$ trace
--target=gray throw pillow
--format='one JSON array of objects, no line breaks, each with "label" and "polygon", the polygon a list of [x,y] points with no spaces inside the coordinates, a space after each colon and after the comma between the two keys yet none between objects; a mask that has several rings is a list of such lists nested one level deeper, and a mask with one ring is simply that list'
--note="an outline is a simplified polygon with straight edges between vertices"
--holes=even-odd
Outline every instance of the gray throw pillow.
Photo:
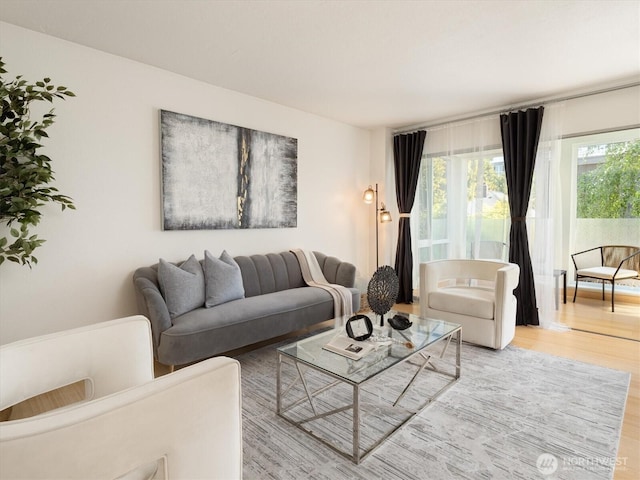
[{"label": "gray throw pillow", "polygon": [[203,306],[205,298],[205,286],[204,275],[201,264],[193,254],[186,261],[179,266],[177,266],[162,259],[159,260],[158,277],[160,288],[170,313],[172,319],[187,312]]},{"label": "gray throw pillow", "polygon": [[214,257],[209,251],[205,251],[204,266],[206,298],[205,299],[205,307],[211,307],[234,300],[244,298],[245,293],[240,268],[233,258],[224,250],[219,259]]}]

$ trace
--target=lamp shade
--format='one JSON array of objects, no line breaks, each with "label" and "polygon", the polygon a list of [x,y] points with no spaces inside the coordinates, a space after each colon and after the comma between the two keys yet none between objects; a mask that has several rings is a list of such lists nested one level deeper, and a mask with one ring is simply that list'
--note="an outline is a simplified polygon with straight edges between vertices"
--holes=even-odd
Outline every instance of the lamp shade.
[{"label": "lamp shade", "polygon": [[389,211],[388,211],[383,203],[380,210],[379,221],[382,223],[387,223],[392,221],[392,218]]},{"label": "lamp shade", "polygon": [[375,192],[372,187],[373,186],[369,186],[364,192],[363,197],[364,202],[369,204],[373,202],[375,197]]}]

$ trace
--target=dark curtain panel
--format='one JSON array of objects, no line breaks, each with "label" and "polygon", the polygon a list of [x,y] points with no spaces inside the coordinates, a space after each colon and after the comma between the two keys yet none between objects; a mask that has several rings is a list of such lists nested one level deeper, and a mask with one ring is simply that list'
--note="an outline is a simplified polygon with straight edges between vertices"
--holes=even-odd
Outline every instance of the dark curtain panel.
[{"label": "dark curtain panel", "polygon": [[411,242],[410,220],[409,215],[413,206],[419,175],[422,154],[427,131],[418,131],[413,133],[394,136],[394,159],[397,205],[400,213],[399,224],[399,231],[395,265],[395,270],[399,280],[399,290],[397,302],[409,304],[413,302],[413,285],[412,280],[413,260]]},{"label": "dark curtain panel", "polygon": [[544,111],[543,107],[500,115],[502,142],[509,204],[511,217],[509,261],[520,266],[520,282],[514,293],[517,300],[517,308],[516,325],[539,325],[539,321],[532,264],[530,254],[526,223],[526,215],[531,191],[536,155]]}]

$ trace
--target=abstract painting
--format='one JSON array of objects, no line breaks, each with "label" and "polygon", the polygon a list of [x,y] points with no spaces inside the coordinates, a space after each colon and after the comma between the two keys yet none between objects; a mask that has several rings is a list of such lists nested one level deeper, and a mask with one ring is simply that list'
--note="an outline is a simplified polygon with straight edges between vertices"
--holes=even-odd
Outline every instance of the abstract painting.
[{"label": "abstract painting", "polygon": [[168,111],[160,110],[161,134],[163,226],[164,230],[274,228],[292,228],[297,226],[297,139],[236,126]]}]

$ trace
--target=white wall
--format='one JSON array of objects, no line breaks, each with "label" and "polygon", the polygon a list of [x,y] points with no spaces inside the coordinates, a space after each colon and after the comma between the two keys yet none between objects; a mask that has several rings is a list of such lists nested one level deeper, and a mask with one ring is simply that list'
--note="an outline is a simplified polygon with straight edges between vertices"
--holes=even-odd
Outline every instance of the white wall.
[{"label": "white wall", "polygon": [[[40,262],[32,269],[6,262],[0,268],[0,343],[137,313],[131,277],[136,267],[156,263],[160,257],[176,262],[194,253],[201,259],[206,248],[216,255],[226,248],[232,255],[276,252],[296,248],[315,249],[354,263],[363,276],[369,271],[369,239],[368,206],[361,201],[362,190],[369,184],[370,132],[193,80],[178,75],[0,22],[0,50],[7,67],[7,80],[19,74],[32,82],[50,76],[56,85],[66,85],[78,96],[56,104],[57,122],[50,130],[44,153],[52,157],[58,190],[74,198],[78,210],[61,213],[59,207],[46,207],[43,222],[33,231],[48,241],[35,253]],[[292,137],[298,138],[298,227],[293,229],[185,231],[161,231],[160,199],[159,108]],[[3,226],[0,235],[7,235]]]},{"label": "white wall", "polygon": [[637,126],[640,122],[640,85],[604,93],[577,98],[566,101],[562,128],[564,136],[594,132],[594,131],[619,129]]},{"label": "white wall", "polygon": [[[388,167],[394,165],[388,161],[393,158],[393,149],[391,131],[387,128],[378,128],[371,131],[371,152],[370,183],[375,189],[375,184],[378,184],[378,195],[380,206],[384,203],[386,207],[390,212],[392,217],[392,223],[378,223],[378,262],[379,266],[388,265],[395,266],[395,245],[397,241],[398,223],[398,212],[395,191],[395,181],[392,167],[389,172]],[[369,230],[369,275],[374,274],[376,267],[376,236],[375,231],[377,218],[375,205],[371,204],[368,208]]]}]

